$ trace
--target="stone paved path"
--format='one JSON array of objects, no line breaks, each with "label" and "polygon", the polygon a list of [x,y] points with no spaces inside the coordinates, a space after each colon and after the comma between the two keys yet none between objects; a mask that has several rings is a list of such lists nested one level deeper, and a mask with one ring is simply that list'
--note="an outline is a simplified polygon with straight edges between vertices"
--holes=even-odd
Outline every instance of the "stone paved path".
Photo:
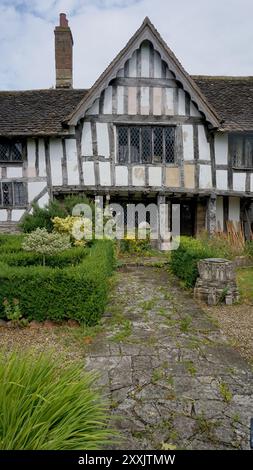
[{"label": "stone paved path", "polygon": [[253,414],[253,378],[251,368],[227,343],[218,329],[195,303],[189,294],[181,289],[171,275],[163,268],[132,266],[121,268],[117,275],[117,280],[104,322],[104,332],[98,335],[87,353],[87,368],[100,372],[100,383],[110,397],[112,415],[117,415],[116,426],[122,433],[123,439],[119,449],[167,449],[172,445],[179,449],[249,449],[249,422]]}]

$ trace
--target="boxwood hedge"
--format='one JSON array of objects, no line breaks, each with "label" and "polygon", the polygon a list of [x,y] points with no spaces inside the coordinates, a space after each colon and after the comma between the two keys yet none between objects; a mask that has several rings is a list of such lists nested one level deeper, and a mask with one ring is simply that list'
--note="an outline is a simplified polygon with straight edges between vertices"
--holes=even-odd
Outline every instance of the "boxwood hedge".
[{"label": "boxwood hedge", "polygon": [[214,247],[209,245],[202,240],[189,237],[182,236],[180,239],[180,244],[178,249],[171,252],[171,263],[170,261],[171,268],[174,274],[181,279],[182,279],[187,287],[193,287],[195,283],[198,276],[198,271],[197,264],[200,259],[206,258],[221,257],[221,252]]},{"label": "boxwood hedge", "polygon": [[[96,323],[104,312],[108,290],[108,279],[113,270],[114,258],[113,244],[109,241],[97,241],[87,252],[85,257],[76,266],[56,267],[31,265],[22,266],[22,255],[16,253],[16,263],[21,265],[15,267],[15,255],[3,256],[0,260],[0,317],[4,318],[4,312],[3,303],[6,298],[10,303],[15,299],[19,300],[21,312],[24,318],[41,321],[47,319],[56,320],[75,319],[88,325],[92,325]],[[78,258],[80,254],[77,248],[70,252]],[[70,256],[64,253],[58,259]]]}]

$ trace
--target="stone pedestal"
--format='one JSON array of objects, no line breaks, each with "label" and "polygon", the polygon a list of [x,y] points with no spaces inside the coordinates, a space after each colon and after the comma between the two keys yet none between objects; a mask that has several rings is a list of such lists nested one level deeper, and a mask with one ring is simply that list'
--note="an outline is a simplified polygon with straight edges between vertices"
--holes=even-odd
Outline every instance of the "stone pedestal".
[{"label": "stone pedestal", "polygon": [[198,264],[199,277],[196,282],[194,293],[194,297],[199,300],[206,302],[209,305],[215,305],[220,302],[225,302],[228,306],[239,300],[239,294],[236,281],[236,277],[233,262],[225,259],[217,258],[202,259]]}]

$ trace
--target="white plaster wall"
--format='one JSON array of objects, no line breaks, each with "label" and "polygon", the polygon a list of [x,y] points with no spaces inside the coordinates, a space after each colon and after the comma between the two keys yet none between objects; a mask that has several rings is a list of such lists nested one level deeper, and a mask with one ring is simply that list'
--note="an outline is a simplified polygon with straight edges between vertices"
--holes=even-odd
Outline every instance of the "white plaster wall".
[{"label": "white plaster wall", "polygon": [[46,167],[45,148],[45,144],[44,139],[39,139],[39,176],[42,177],[46,177],[47,175]]},{"label": "white plaster wall", "polygon": [[221,189],[227,190],[228,188],[228,174],[227,170],[217,170],[216,173],[216,185],[217,189]]},{"label": "white plaster wall", "polygon": [[253,192],[253,174],[251,174],[250,177],[250,191]]},{"label": "white plaster wall", "polygon": [[128,87],[128,114],[131,115],[136,115],[137,113],[137,88],[135,87]]},{"label": "white plaster wall", "polygon": [[116,166],[115,169],[115,182],[116,186],[128,186],[128,168],[125,166]]},{"label": "white plaster wall", "polygon": [[35,140],[33,139],[28,139],[27,142],[27,176],[30,177],[35,177],[36,175],[35,160],[36,162],[36,147]]},{"label": "white plaster wall", "polygon": [[112,87],[110,86],[108,86],[105,90],[104,98],[103,113],[106,114],[112,114]]},{"label": "white plaster wall", "polygon": [[142,44],[141,49],[141,77],[149,77],[150,73],[149,72],[149,58],[150,56],[149,49],[150,51],[149,46],[148,44]]},{"label": "white plaster wall", "polygon": [[44,207],[49,203],[49,195],[50,194],[46,193],[38,200],[38,203],[39,207],[43,208]]},{"label": "white plaster wall", "polygon": [[210,160],[210,145],[208,141],[207,140],[204,127],[203,125],[199,125],[198,128],[198,132],[199,152],[199,159],[204,160]]},{"label": "white plaster wall", "polygon": [[242,173],[234,172],[233,175],[233,189],[236,191],[245,191],[246,177],[246,173]]},{"label": "white plaster wall", "polygon": [[202,189],[211,188],[212,186],[212,180],[211,165],[199,165],[199,187]]},{"label": "white plaster wall", "polygon": [[109,143],[109,138],[108,127],[107,123],[96,123],[97,135],[97,139],[98,155],[103,156],[108,159],[110,154]]},{"label": "white plaster wall", "polygon": [[215,160],[216,164],[218,164],[227,165],[228,161],[228,134],[218,133],[216,134],[215,135],[214,141],[215,149]]},{"label": "white plaster wall", "polygon": [[21,178],[22,176],[22,167],[7,167],[7,178]]},{"label": "white plaster wall", "polygon": [[85,162],[83,162],[83,173],[84,185],[90,186],[94,186],[95,184],[95,178],[94,163],[89,161]]},{"label": "white plaster wall", "polygon": [[99,99],[96,99],[92,105],[91,108],[88,109],[87,114],[91,115],[95,115],[99,114]]},{"label": "white plaster wall", "polygon": [[160,55],[157,51],[154,51],[154,78],[161,78],[162,74],[162,63]]},{"label": "white plaster wall", "polygon": [[162,89],[157,87],[154,87],[153,90],[153,114],[156,115],[161,115],[162,113]]},{"label": "white plaster wall", "polygon": [[21,218],[25,212],[25,210],[23,209],[13,209],[11,213],[11,219],[13,222],[17,222],[20,221]]},{"label": "white plaster wall", "polygon": [[240,198],[238,197],[229,197],[229,204],[228,217],[230,221],[232,221],[236,222],[240,221]]},{"label": "white plaster wall", "polygon": [[0,209],[0,222],[6,222],[7,220],[7,210],[3,209]]},{"label": "white plaster wall", "polygon": [[137,75],[137,51],[134,51],[134,52],[130,60],[129,61],[129,77],[136,77]]},{"label": "white plaster wall", "polygon": [[117,114],[124,114],[124,87],[122,86],[118,86],[117,89]]},{"label": "white plaster wall", "polygon": [[193,126],[191,125],[184,125],[182,126],[183,136],[183,148],[184,160],[193,160],[194,158],[194,153],[193,134]]},{"label": "white plaster wall", "polygon": [[178,91],[178,114],[181,115],[185,115],[185,93],[183,89],[179,88]]},{"label": "white plaster wall", "polygon": [[108,162],[99,162],[99,167],[100,181],[100,185],[103,186],[111,186],[111,176],[110,163]]},{"label": "white plaster wall", "polygon": [[190,103],[190,115],[194,117],[200,117],[201,115],[196,106],[191,102]]},{"label": "white plaster wall", "polygon": [[52,185],[55,186],[59,186],[63,184],[62,173],[62,164],[63,152],[62,143],[61,139],[50,139],[50,161],[51,165]]},{"label": "white plaster wall", "polygon": [[161,186],[162,182],[162,171],[161,167],[149,167],[149,186],[155,186],[157,187]]},{"label": "white plaster wall", "polygon": [[117,73],[117,77],[124,77],[124,68],[123,68],[119,69],[119,71]]},{"label": "white plaster wall", "polygon": [[46,183],[45,182],[41,182],[38,181],[34,182],[29,182],[27,183],[28,191],[28,201],[29,203],[33,201],[35,197],[37,197],[40,192],[46,187]]},{"label": "white plaster wall", "polygon": [[67,168],[68,182],[69,185],[78,185],[80,181],[79,182],[79,177],[78,162],[77,153],[76,140],[74,139],[65,139],[66,151]]},{"label": "white plaster wall", "polygon": [[224,229],[224,222],[223,215],[224,217],[223,210],[223,198],[222,196],[218,196],[216,202],[216,218],[217,228],[218,230],[220,226],[220,230],[223,231]]},{"label": "white plaster wall", "polygon": [[168,115],[173,115],[174,113],[174,89],[172,88],[166,88],[165,95],[166,95],[165,106],[165,114]]},{"label": "white plaster wall", "polygon": [[149,113],[149,87],[141,87],[141,114],[144,115],[148,115]]},{"label": "white plaster wall", "polygon": [[93,156],[92,138],[91,129],[91,123],[89,122],[84,122],[82,133],[81,146],[81,152],[83,156]]},{"label": "white plaster wall", "polygon": [[144,186],[145,184],[145,170],[144,166],[133,166],[132,169],[132,180],[133,186]]}]

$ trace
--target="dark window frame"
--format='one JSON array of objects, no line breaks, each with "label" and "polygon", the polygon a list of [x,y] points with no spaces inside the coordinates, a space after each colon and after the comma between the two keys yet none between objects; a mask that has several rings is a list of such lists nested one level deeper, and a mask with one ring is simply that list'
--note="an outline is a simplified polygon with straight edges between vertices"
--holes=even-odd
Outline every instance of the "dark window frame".
[{"label": "dark window frame", "polygon": [[28,202],[27,191],[27,184],[22,181],[0,181],[0,208],[13,208],[26,207]]},{"label": "dark window frame", "polygon": [[[239,134],[229,134],[229,150],[231,158],[232,166],[233,168],[238,169],[253,170],[253,134],[246,134],[248,133],[243,134],[237,133]],[[247,146],[250,146],[248,154],[247,153]]]},{"label": "dark window frame", "polygon": [[[117,126],[117,163],[124,165],[132,164],[141,165],[157,165],[162,164],[171,165],[175,165],[176,161],[176,150],[175,146],[176,140],[176,126],[160,125],[139,125],[135,124],[131,125],[123,124]],[[133,134],[135,134],[134,138],[136,142],[135,146],[132,144],[133,140]],[[157,151],[160,147],[160,153],[155,155],[155,148]],[[139,143],[138,140],[137,131],[139,134]],[[143,141],[145,137],[146,142]]]},{"label": "dark window frame", "polygon": [[[0,138],[0,164],[12,163],[19,164],[19,163],[23,163],[25,155],[25,144],[23,140],[21,139],[15,138],[17,139],[9,138]],[[4,148],[2,147],[6,146],[6,150],[7,158],[3,158],[3,154],[4,150],[1,149],[1,147]],[[17,148],[17,146],[20,146],[20,149]],[[17,157],[19,153],[20,157]]]}]

